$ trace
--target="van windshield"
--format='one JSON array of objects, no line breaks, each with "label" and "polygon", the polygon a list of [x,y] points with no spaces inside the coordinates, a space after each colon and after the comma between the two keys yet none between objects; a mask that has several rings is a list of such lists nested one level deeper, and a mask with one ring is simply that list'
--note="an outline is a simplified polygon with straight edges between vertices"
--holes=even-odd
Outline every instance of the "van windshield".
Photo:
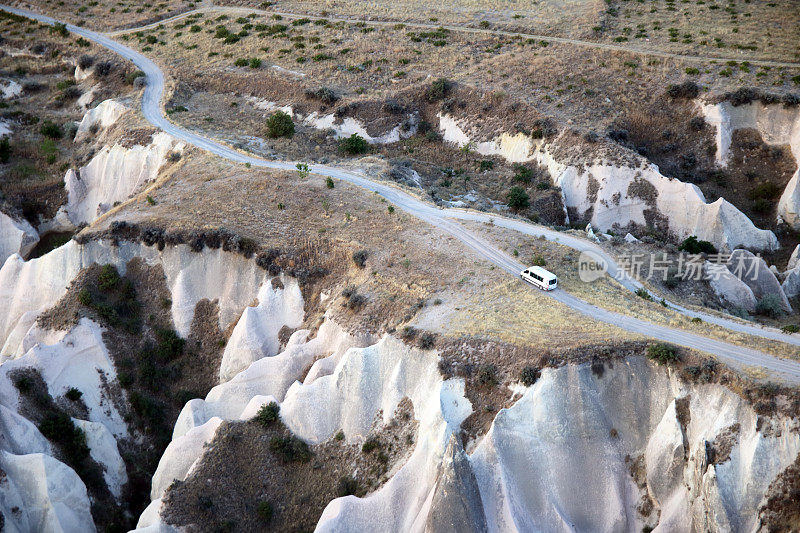
[{"label": "van windshield", "polygon": [[549,283],[551,285],[552,285],[556,284],[557,280],[555,279],[551,279]]}]

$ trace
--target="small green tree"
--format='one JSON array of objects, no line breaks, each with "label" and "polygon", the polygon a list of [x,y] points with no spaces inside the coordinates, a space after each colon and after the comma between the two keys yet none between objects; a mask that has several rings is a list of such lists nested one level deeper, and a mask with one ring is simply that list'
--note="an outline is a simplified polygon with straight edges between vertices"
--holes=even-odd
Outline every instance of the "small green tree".
[{"label": "small green tree", "polygon": [[2,138],[0,141],[0,163],[6,163],[9,161],[11,153],[11,147],[8,138]]},{"label": "small green tree", "polygon": [[781,298],[775,294],[767,294],[758,300],[755,308],[755,312],[760,315],[766,316],[772,318],[777,318],[783,315],[784,311]]},{"label": "small green tree", "polygon": [[450,88],[451,84],[447,79],[443,78],[439,78],[430,85],[426,92],[426,97],[428,101],[433,102],[443,99],[447,93]]},{"label": "small green tree", "polygon": [[369,144],[364,138],[354,132],[352,135],[340,141],[340,149],[345,153],[349,155],[354,155],[363,154],[367,152],[369,148]]},{"label": "small green tree", "polygon": [[296,166],[297,171],[298,175],[301,179],[305,179],[309,175],[310,171],[309,166],[305,163],[298,163]]},{"label": "small green tree", "polygon": [[511,188],[507,196],[507,205],[512,209],[517,211],[528,207],[530,203],[530,197],[524,188],[516,186]]},{"label": "small green tree", "polygon": [[265,428],[270,426],[276,422],[279,418],[280,406],[274,401],[264,405],[259,410],[254,420],[256,421]]},{"label": "small green tree", "polygon": [[649,345],[646,352],[647,357],[661,364],[666,364],[680,360],[679,359],[679,355],[677,349],[672,345],[665,343],[655,343]]},{"label": "small green tree", "polygon": [[699,240],[696,236],[692,235],[681,242],[678,248],[679,251],[684,251],[691,254],[701,254],[699,253],[713,254],[717,253],[716,247],[709,241]]},{"label": "small green tree", "polygon": [[291,138],[295,132],[295,125],[290,115],[283,111],[277,111],[268,118],[266,123],[269,137],[272,138],[277,138],[282,137]]},{"label": "small green tree", "polygon": [[333,180],[331,177],[327,177],[326,180],[326,187],[329,189],[333,189],[335,185]]}]

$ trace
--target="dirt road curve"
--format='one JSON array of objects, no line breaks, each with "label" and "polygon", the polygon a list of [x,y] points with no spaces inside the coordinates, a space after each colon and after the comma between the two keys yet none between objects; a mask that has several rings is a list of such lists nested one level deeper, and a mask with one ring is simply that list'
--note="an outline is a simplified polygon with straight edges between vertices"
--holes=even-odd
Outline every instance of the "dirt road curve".
[{"label": "dirt road curve", "polygon": [[[378,193],[399,208],[451,234],[481,256],[515,276],[525,267],[491,244],[473,234],[453,219],[488,222],[529,235],[541,236],[580,251],[591,250],[605,257],[609,265],[609,273],[613,275],[619,269],[612,259],[593,243],[540,226],[517,220],[466,210],[437,208],[387,183],[375,181],[359,173],[323,165],[314,165],[311,169],[313,173],[345,181]],[[595,306],[559,288],[546,294],[569,307],[594,319],[608,323],[633,333],[714,354],[735,368],[761,367],[770,373],[773,378],[800,384],[800,362],[783,359],[756,350],[709,338],[690,332],[658,325],[645,320],[609,311]],[[67,24],[68,30],[107,48],[131,61],[146,74],[147,82],[142,99],[142,113],[150,123],[182,141],[232,161],[268,168],[293,170],[296,163],[264,160],[242,152],[167,121],[161,101],[164,90],[164,74],[156,64],[141,54],[115,41],[111,37]],[[800,346],[800,336],[784,334],[777,330],[739,322],[670,305],[688,317],[698,317],[731,330]],[[50,24],[58,22],[52,18],[25,10],[0,5],[0,9]],[[623,284],[632,291],[639,287],[638,283],[629,281]]]}]

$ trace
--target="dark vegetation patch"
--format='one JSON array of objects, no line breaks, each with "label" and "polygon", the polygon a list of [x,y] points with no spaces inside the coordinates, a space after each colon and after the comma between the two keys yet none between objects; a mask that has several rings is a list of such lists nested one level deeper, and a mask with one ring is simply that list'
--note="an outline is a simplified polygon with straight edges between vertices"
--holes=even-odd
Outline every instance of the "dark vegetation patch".
[{"label": "dark vegetation patch", "polygon": [[132,529],[136,519],[149,502],[149,491],[152,475],[164,450],[171,439],[172,428],[180,410],[188,399],[204,396],[217,381],[219,365],[224,338],[218,327],[218,311],[216,305],[206,301],[198,304],[188,340],[181,339],[172,327],[170,296],[161,266],[149,266],[141,259],[135,259],[128,263],[124,277],[111,265],[94,265],[80,272],[57,305],[40,316],[39,325],[51,329],[66,329],[83,317],[90,317],[106,327],[104,341],[117,367],[117,381],[106,383],[107,391],[132,432],[132,438],[117,443],[125,463],[129,481],[123,489],[123,506],[127,517],[123,527]]},{"label": "dark vegetation patch", "polygon": [[9,377],[14,385],[20,393],[20,413],[33,422],[45,438],[52,443],[56,451],[56,457],[72,468],[84,483],[93,502],[91,510],[93,519],[98,528],[108,531],[125,531],[130,527],[125,506],[118,505],[108,488],[103,476],[103,467],[91,458],[85,432],[74,423],[69,413],[62,408],[55,402],[39,372],[31,367],[12,372]]},{"label": "dark vegetation patch", "polygon": [[787,533],[800,530],[800,454],[794,462],[785,469],[770,485],[766,493],[766,501],[759,511],[762,530],[774,533]]},{"label": "dark vegetation patch", "polygon": [[333,498],[350,495],[363,496],[377,490],[387,479],[388,473],[407,457],[415,442],[417,424],[413,417],[413,407],[408,399],[404,399],[397,408],[390,422],[383,427],[380,411],[376,415],[373,428],[364,442],[347,443],[343,432],[338,432],[319,445],[307,444],[289,431],[276,417],[276,408],[262,408],[268,420],[261,413],[250,422],[227,422],[221,425],[194,472],[185,481],[173,483],[165,495],[165,522],[175,525],[202,524],[201,531],[214,531],[223,528],[238,531],[312,531],[325,507]]}]

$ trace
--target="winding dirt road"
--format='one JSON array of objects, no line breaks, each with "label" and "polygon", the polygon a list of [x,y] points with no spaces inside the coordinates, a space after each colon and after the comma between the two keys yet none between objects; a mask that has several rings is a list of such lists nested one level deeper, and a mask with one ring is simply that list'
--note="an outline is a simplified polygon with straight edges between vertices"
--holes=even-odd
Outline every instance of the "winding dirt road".
[{"label": "winding dirt road", "polygon": [[[479,255],[516,277],[525,266],[483,239],[473,234],[454,219],[492,223],[530,236],[541,236],[579,251],[591,251],[606,259],[611,276],[617,275],[618,266],[600,247],[591,242],[544,227],[518,220],[463,209],[442,209],[421,200],[387,183],[375,181],[360,173],[324,165],[314,165],[311,171],[316,174],[348,182],[377,193],[404,211],[454,236]],[[561,289],[544,293],[582,314],[633,333],[713,354],[735,368],[759,367],[771,373],[771,377],[800,384],[800,362],[784,359],[749,348],[740,346],[679,329],[671,328],[597,307]],[[145,73],[147,82],[142,99],[142,113],[150,123],[178,139],[219,156],[235,162],[248,163],[252,166],[285,170],[295,170],[295,163],[262,159],[242,152],[174,124],[167,120],[161,101],[164,91],[164,74],[153,61],[107,36],[93,31],[67,24],[67,30],[109,49],[132,62]],[[739,322],[669,304],[675,310],[689,317],[697,317],[730,330],[800,346],[800,336],[783,334],[779,330]],[[0,5],[0,9],[52,25],[58,21],[50,17],[21,9]],[[641,287],[636,281],[626,280],[622,284],[631,291]]]}]

